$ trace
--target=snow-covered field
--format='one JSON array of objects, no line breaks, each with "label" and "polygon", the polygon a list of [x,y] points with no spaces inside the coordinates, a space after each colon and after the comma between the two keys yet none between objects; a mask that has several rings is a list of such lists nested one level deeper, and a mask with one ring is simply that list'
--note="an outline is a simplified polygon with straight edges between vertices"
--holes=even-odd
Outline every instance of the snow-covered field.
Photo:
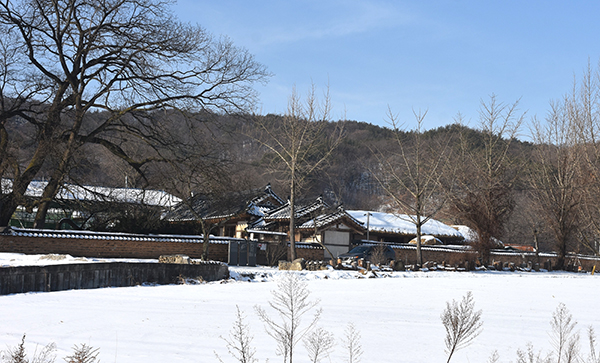
[{"label": "snow-covered field", "polygon": [[[381,278],[357,278],[358,273],[341,271],[297,272],[306,281],[314,299],[320,299],[323,315],[319,325],[333,333],[340,340],[348,323],[353,322],[362,334],[363,362],[443,362],[446,358],[443,341],[445,332],[440,320],[446,301],[462,298],[468,290],[473,292],[477,309],[483,309],[484,330],[472,345],[455,354],[452,362],[485,362],[494,350],[498,351],[501,362],[515,361],[517,348],[525,348],[527,342],[532,342],[536,349],[549,350],[550,318],[559,303],[564,302],[577,321],[582,334],[582,350],[587,353],[586,330],[590,324],[600,331],[600,315],[597,311],[597,304],[600,299],[600,276],[568,273],[452,272],[395,272]],[[145,286],[0,296],[1,326],[0,349],[17,345],[25,332],[30,352],[50,342],[57,343],[59,358],[66,356],[74,344],[84,343],[100,348],[100,361],[106,362],[216,362],[215,351],[227,362],[231,361],[221,336],[227,336],[235,319],[236,304],[246,314],[260,361],[278,362],[282,358],[275,356],[275,345],[254,313],[254,306],[259,305],[267,308],[279,271],[268,268],[230,268],[237,281],[193,285]],[[304,346],[299,345],[295,362],[306,362]],[[342,362],[342,348],[338,346],[332,355],[331,362]],[[254,273],[253,281],[242,281],[240,274]],[[0,256],[0,264],[6,265],[7,256]]]}]

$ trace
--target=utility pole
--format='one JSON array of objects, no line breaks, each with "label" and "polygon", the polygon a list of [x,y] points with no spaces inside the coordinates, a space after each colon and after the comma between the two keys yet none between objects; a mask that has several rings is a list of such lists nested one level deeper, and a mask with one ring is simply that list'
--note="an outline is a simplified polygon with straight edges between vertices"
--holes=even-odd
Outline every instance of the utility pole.
[{"label": "utility pole", "polygon": [[370,240],[369,236],[370,218],[371,214],[372,213],[368,212],[367,213],[363,215],[367,216],[367,231],[366,238],[368,242]]}]

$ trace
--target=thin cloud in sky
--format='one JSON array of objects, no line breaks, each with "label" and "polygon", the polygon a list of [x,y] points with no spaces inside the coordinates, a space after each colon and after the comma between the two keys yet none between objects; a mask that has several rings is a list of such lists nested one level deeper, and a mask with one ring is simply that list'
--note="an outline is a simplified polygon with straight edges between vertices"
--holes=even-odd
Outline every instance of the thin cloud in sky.
[{"label": "thin cloud in sky", "polygon": [[[261,40],[260,45],[264,46],[276,43],[283,43],[341,37],[359,34],[382,29],[409,25],[415,21],[414,16],[407,11],[403,11],[388,3],[361,1],[349,1],[347,2],[321,3],[314,2],[302,3],[296,3],[288,9],[287,16],[274,20],[275,26],[268,24],[256,30],[265,34]],[[309,9],[305,8],[308,4]]]},{"label": "thin cloud in sky", "polygon": [[295,84],[300,92],[308,89],[313,81],[319,88],[329,84],[336,115],[346,110],[348,118],[382,124],[388,104],[408,122],[413,118],[412,109],[429,109],[425,126],[431,127],[451,123],[456,112],[461,112],[468,118],[476,118],[480,100],[493,93],[506,103],[522,98],[522,108],[542,118],[546,114],[549,100],[559,97],[570,89],[573,75],[580,74],[588,59],[595,65],[600,56],[596,36],[600,31],[597,15],[600,10],[600,2],[570,2],[546,0],[492,2],[477,0],[318,0],[272,1],[225,0],[215,1],[178,0],[173,12],[183,20],[199,24],[216,35],[228,35],[236,45],[247,49],[274,74],[267,85],[257,87],[261,95],[262,112],[284,112],[291,87]]}]

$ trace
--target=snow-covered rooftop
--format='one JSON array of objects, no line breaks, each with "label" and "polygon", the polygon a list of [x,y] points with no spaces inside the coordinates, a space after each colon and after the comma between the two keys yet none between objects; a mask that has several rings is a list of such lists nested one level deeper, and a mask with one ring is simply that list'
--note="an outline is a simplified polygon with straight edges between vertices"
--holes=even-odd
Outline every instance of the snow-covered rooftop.
[{"label": "snow-covered rooftop", "polygon": [[316,224],[316,228],[322,228],[334,223],[342,221],[345,219],[356,228],[360,228],[365,227],[361,222],[357,220],[345,211],[343,209],[339,209],[335,212],[320,215],[313,219],[307,221],[298,227],[298,229],[314,229]]},{"label": "snow-covered rooftop", "polygon": [[[156,190],[148,190],[133,188],[116,188],[93,186],[82,186],[71,184],[65,184],[58,192],[56,198],[62,200],[72,200],[102,202],[114,202],[144,204],[154,206],[160,206],[169,208],[174,206],[182,200],[164,191]],[[41,197],[45,187],[48,185],[48,181],[32,181],[29,185],[25,193],[26,196],[36,198]],[[12,180],[8,179],[2,179],[1,184],[2,192],[4,193],[12,191]]]},{"label": "snow-covered rooftop", "polygon": [[[367,226],[367,213],[369,213],[369,230],[377,232],[392,233],[410,235],[416,235],[416,228],[409,215],[378,212],[374,212],[358,210],[348,210],[347,212],[354,218]],[[461,233],[452,227],[434,219],[431,219],[422,226],[422,235],[428,235],[450,237],[463,237]]]},{"label": "snow-covered rooftop", "polygon": [[455,226],[451,226],[456,229],[462,234],[465,239],[465,242],[471,243],[476,241],[477,239],[477,233],[472,229],[467,226],[463,225],[453,225]]},{"label": "snow-covered rooftop", "polygon": [[[307,203],[295,203],[295,214],[296,218],[301,218],[315,212],[328,207],[328,205],[320,198],[315,199],[317,200]],[[268,213],[264,216],[265,220],[271,221],[276,220],[289,220],[291,211],[289,200],[287,203],[278,208],[274,209]]]}]

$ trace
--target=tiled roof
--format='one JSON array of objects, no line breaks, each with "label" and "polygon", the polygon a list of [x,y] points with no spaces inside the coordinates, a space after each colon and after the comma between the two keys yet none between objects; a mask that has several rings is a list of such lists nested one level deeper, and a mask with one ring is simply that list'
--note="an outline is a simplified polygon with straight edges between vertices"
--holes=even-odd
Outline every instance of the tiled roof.
[{"label": "tiled roof", "polygon": [[[311,203],[301,202],[295,205],[295,218],[301,218],[307,216],[316,211],[322,209],[330,207],[323,201],[323,199],[319,197],[317,200]],[[272,221],[276,221],[289,220],[291,212],[289,201],[286,204],[265,214],[264,218],[266,222]]]},{"label": "tiled roof", "polygon": [[341,208],[340,207],[337,211],[330,213],[320,215],[313,219],[307,221],[298,227],[298,229],[314,229],[316,224],[316,229],[321,229],[333,224],[338,223],[343,221],[350,222],[351,225],[348,227],[352,227],[360,229],[364,229],[363,223],[357,220]]},{"label": "tiled roof", "polygon": [[[99,232],[80,230],[58,230],[36,229],[28,229],[11,227],[2,233],[8,235],[25,237],[44,238],[77,239],[110,240],[136,241],[143,242],[164,242],[187,243],[203,243],[203,235],[164,235],[120,233],[108,232]],[[238,238],[214,236],[210,235],[210,243],[226,244],[232,241],[238,241],[243,240]]]},{"label": "tiled roof", "polygon": [[201,219],[224,219],[239,215],[246,213],[258,217],[262,217],[266,211],[276,208],[283,201],[272,190],[269,184],[265,188],[249,190],[241,192],[231,193],[218,197],[201,194],[196,195],[176,206],[174,210],[165,215],[164,219],[171,221],[191,221]]}]

